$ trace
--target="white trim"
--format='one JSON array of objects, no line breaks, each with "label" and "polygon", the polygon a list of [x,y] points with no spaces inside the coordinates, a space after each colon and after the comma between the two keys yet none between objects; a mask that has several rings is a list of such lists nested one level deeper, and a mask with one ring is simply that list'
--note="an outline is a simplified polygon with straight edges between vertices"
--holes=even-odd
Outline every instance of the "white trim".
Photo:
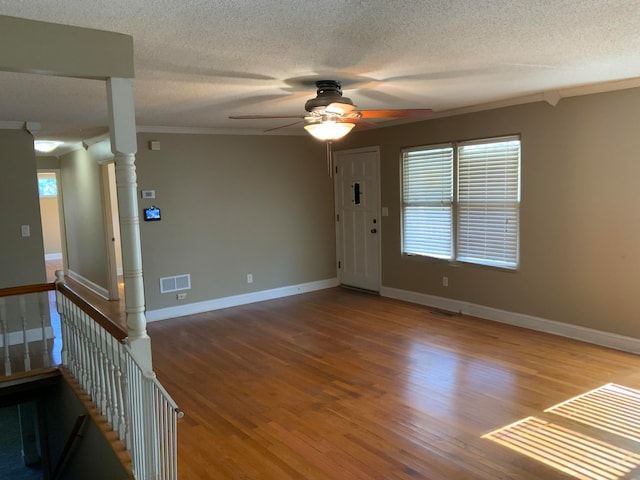
[{"label": "white trim", "polygon": [[[61,145],[55,150],[55,154],[53,156],[59,158],[70,153],[83,149],[83,146],[81,142],[68,142],[70,143],[65,142],[65,144]],[[36,156],[52,156],[52,154],[40,154]]]},{"label": "white trim", "polygon": [[70,278],[79,283],[93,292],[105,299],[108,300],[108,293],[107,289],[101,286],[96,284],[77,273],[71,270],[68,270],[67,274]]},{"label": "white trim", "polygon": [[56,260],[62,260],[62,253],[60,252],[56,253],[53,253],[45,254],[45,261]]},{"label": "white trim", "polygon": [[520,313],[507,311],[463,301],[387,287],[382,287],[380,291],[381,296],[402,300],[418,304],[469,315],[498,322],[552,334],[624,351],[640,354],[640,339],[566,323],[542,318]]},{"label": "white trim", "polygon": [[332,278],[313,282],[248,293],[177,306],[148,311],[146,313],[147,322],[151,322],[200,313],[226,308],[295,295],[338,286],[339,282],[337,278]]},{"label": "white trim", "polygon": [[96,144],[104,141],[108,141],[110,146],[110,136],[109,132],[105,132],[105,133],[92,137],[84,139],[82,142],[82,147],[86,150],[92,146]]},{"label": "white trim", "polygon": [[24,129],[25,125],[25,121],[0,121],[0,129],[9,130],[19,130]]},{"label": "white trim", "polygon": [[[9,346],[15,345],[24,344],[23,330],[8,333],[8,342]],[[26,331],[27,342],[29,343],[37,341],[42,341],[42,328],[38,327]],[[50,339],[54,338],[54,334],[52,326],[45,326],[45,333],[46,339]],[[0,348],[4,347],[4,335],[0,335]]]},{"label": "white trim", "polygon": [[610,81],[542,91],[537,93],[515,97],[511,97],[490,102],[435,112],[431,118],[438,118],[454,116],[470,113],[491,110],[506,107],[538,102],[546,102],[555,107],[559,103],[561,99],[565,98],[610,92],[640,87],[640,78],[629,78],[631,79],[616,80]]}]

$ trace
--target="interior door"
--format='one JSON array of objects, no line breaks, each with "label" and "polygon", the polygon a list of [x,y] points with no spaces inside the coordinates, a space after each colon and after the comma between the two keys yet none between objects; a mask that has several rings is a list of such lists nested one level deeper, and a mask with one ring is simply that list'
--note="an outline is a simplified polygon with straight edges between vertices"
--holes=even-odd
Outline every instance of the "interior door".
[{"label": "interior door", "polygon": [[380,230],[381,226],[379,211],[379,147],[367,148],[334,152],[335,168],[334,186],[335,192],[338,268],[340,284],[377,292],[380,286]]},{"label": "interior door", "polygon": [[119,300],[118,275],[118,259],[121,259],[118,220],[117,196],[114,188],[115,182],[115,172],[113,164],[102,164],[100,168],[101,175],[102,203],[106,241],[107,263],[107,288],[109,300]]}]

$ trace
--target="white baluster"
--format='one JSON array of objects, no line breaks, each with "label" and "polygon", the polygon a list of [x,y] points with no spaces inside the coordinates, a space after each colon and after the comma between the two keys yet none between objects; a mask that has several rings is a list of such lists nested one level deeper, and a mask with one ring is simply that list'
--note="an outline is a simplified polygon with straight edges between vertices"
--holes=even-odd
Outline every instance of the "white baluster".
[{"label": "white baluster", "polygon": [[177,419],[183,415],[168,394],[157,381],[153,372],[141,364],[129,345],[121,343],[87,315],[65,295],[59,295],[58,300],[61,317],[65,356],[71,372],[85,391],[90,395],[98,411],[105,415],[131,455],[133,472],[136,478],[159,478],[170,480],[177,480]]},{"label": "white baluster", "polygon": [[[65,311],[63,303],[64,296],[56,289],[56,305],[60,320],[61,326],[62,343],[61,354],[61,360],[63,365],[68,366],[68,344],[69,340],[68,321],[65,317]],[[58,284],[64,285],[64,272],[61,270],[56,270],[55,274],[56,278],[55,282],[57,286]]]},{"label": "white baluster", "polygon": [[126,426],[125,405],[124,401],[126,384],[126,379],[122,373],[121,350],[121,345],[118,345],[117,355],[118,354],[117,362],[115,363],[116,369],[115,371],[117,395],[119,406],[119,415],[117,424],[118,426],[117,430],[119,435],[120,440],[126,443],[126,435],[127,431]]},{"label": "white baluster", "polygon": [[22,323],[23,333],[24,355],[24,371],[27,372],[31,370],[30,354],[29,347],[29,343],[27,337],[27,321],[26,300],[25,295],[21,295],[19,300],[20,306],[20,312]]},{"label": "white baluster", "polygon": [[123,347],[120,352],[121,354],[119,367],[119,371],[121,375],[121,395],[123,400],[122,407],[122,415],[121,422],[122,436],[121,438],[124,442],[126,447],[130,452],[132,449],[132,430],[131,426],[132,410],[132,404],[130,396],[130,392],[131,388],[130,383],[130,373],[128,367],[127,357]]},{"label": "white baluster", "polygon": [[47,369],[51,365],[46,332],[46,326],[47,315],[49,310],[48,297],[48,292],[43,292],[39,294],[39,306],[41,323],[42,337],[42,355],[43,367]]},{"label": "white baluster", "polygon": [[6,313],[6,306],[4,298],[0,298],[0,321],[2,326],[3,334],[4,358],[4,365],[5,375],[9,376],[12,374],[10,353],[9,348],[9,336]]},{"label": "white baluster", "polygon": [[113,428],[113,430],[119,433],[119,427],[120,411],[121,407],[120,400],[118,393],[118,385],[119,379],[116,372],[117,370],[117,340],[109,335],[107,342],[107,354],[109,366],[109,381],[110,411],[110,422]]},{"label": "white baluster", "polygon": [[110,401],[108,394],[107,381],[108,363],[106,358],[104,342],[104,337],[107,332],[101,328],[96,330],[97,344],[96,346],[97,350],[97,358],[99,361],[96,366],[98,373],[99,390],[101,409],[100,407],[101,414],[106,416],[110,407]]}]

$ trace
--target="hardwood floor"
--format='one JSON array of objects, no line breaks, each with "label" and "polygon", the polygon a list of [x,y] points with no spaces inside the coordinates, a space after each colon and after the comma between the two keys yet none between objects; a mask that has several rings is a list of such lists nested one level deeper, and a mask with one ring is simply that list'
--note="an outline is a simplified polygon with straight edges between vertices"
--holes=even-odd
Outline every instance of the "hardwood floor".
[{"label": "hardwood floor", "polygon": [[[590,418],[609,420],[623,413],[622,424],[639,432],[628,438],[543,410],[612,382],[640,390],[640,357],[563,338],[464,316],[447,316],[420,306],[338,288],[149,324],[156,374],[186,414],[179,422],[179,479],[206,479],[381,479],[478,480],[509,479],[640,479],[640,392],[633,392],[631,407],[624,409],[620,400]],[[546,437],[542,431],[527,432],[517,451],[487,439],[483,435],[532,416],[536,418],[517,425],[546,424],[563,429],[564,439]],[[108,302],[68,278],[71,287],[119,324],[125,326],[124,302]],[[49,279],[60,266],[47,262]],[[583,440],[594,438],[606,443],[596,447]],[[555,468],[545,464],[555,458]],[[605,474],[592,473],[600,467]],[[568,450],[568,457],[556,453]]]},{"label": "hardwood floor", "polygon": [[611,382],[640,388],[640,357],[571,340],[464,316],[442,316],[424,307],[338,288],[148,324],[157,376],[186,414],[179,424],[179,475],[181,480],[202,479],[427,479],[431,480],[484,479],[565,479],[576,478],[485,438],[481,435],[530,416],[549,419],[611,443],[615,436],[542,411],[568,399]]}]

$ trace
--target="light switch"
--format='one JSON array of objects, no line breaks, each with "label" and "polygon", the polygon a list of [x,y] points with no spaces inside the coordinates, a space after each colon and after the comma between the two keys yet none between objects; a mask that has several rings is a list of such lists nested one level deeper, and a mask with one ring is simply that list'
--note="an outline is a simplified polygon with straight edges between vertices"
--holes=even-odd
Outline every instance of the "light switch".
[{"label": "light switch", "polygon": [[383,217],[387,217],[389,215],[388,208],[389,207],[382,207],[382,212],[381,212]]},{"label": "light switch", "polygon": [[30,225],[22,225],[21,227],[21,231],[22,237],[30,237]]}]

